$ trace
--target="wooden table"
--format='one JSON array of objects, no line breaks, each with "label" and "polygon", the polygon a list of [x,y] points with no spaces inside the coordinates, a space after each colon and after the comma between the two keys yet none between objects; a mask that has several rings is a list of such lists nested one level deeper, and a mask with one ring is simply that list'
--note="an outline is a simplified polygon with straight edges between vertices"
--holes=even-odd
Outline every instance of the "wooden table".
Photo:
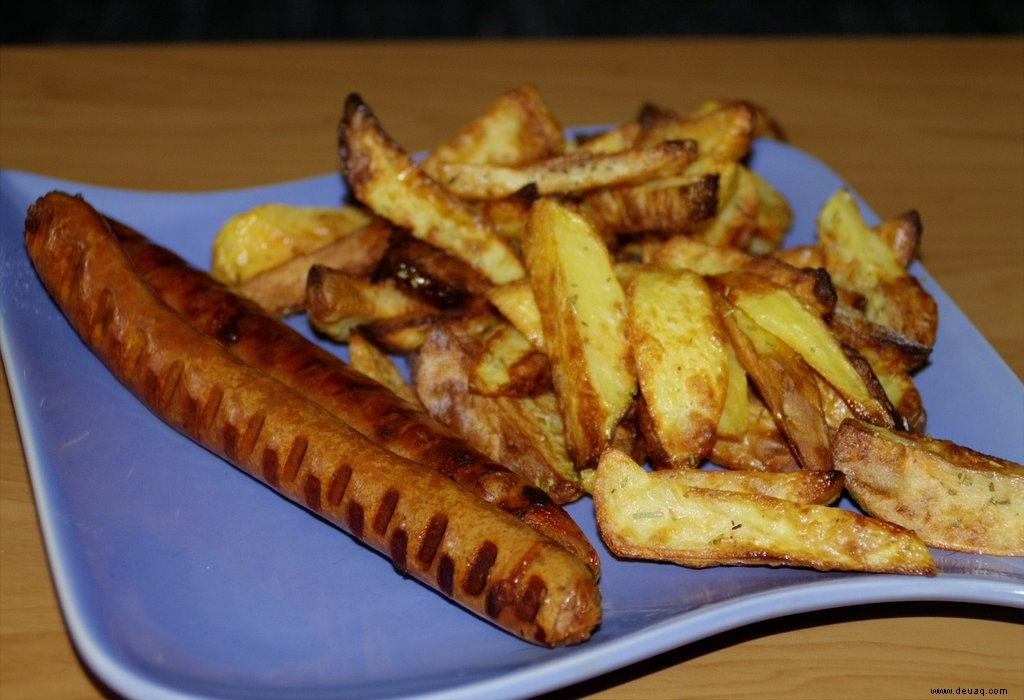
[{"label": "wooden table", "polygon": [[[833,166],[884,216],[917,207],[925,223],[923,262],[1020,377],[1024,368],[1024,39],[802,39],[363,43],[2,48],[0,166],[118,187],[195,190],[255,185],[335,170],[335,125],[346,93],[361,91],[396,139],[412,150],[426,149],[461,125],[501,91],[531,81],[565,124],[608,123],[629,118],[645,99],[683,110],[710,96],[744,97],[766,104],[784,125],[792,142]],[[1019,610],[973,606],[917,604],[864,607],[802,615],[726,633],[570,689],[572,695],[608,698],[730,697],[735,698],[927,698],[930,687],[1007,688],[1010,697],[1024,698],[1024,631]],[[0,569],[0,694],[5,698],[95,698],[104,694],[70,646],[49,579],[6,384],[0,408],[2,475]]]}]

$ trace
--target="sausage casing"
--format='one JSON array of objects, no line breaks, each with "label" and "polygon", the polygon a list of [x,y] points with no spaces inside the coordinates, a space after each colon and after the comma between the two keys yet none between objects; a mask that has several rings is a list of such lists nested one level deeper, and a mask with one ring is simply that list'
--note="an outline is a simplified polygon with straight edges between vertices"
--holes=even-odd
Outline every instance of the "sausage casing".
[{"label": "sausage casing", "polygon": [[107,220],[136,270],[159,297],[201,332],[212,337],[234,355],[310,398],[371,440],[400,455],[436,470],[554,539],[583,560],[598,575],[600,566],[597,552],[573,519],[541,490],[531,485],[524,477],[485,457],[437,420],[310,341],[278,319],[270,315],[171,252],[117,221]]},{"label": "sausage casing", "polygon": [[154,293],[136,272],[103,217],[81,198],[53,191],[29,207],[24,242],[41,281],[81,338],[131,392],[169,425],[390,558],[397,570],[415,577],[481,617],[531,642],[553,646],[586,640],[600,620],[600,595],[593,572],[566,549],[436,472],[381,448],[299,393],[231,355],[215,341],[192,327]]}]

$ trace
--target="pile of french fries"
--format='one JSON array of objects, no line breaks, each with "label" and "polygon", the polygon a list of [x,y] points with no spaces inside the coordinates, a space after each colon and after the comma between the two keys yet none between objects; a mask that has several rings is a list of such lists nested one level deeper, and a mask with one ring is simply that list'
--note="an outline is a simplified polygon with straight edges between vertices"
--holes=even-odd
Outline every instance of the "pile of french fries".
[{"label": "pile of french fries", "polygon": [[[838,191],[821,206],[814,245],[783,247],[793,215],[785,198],[745,163],[754,138],[785,138],[767,110],[745,101],[712,100],[685,114],[645,104],[635,118],[597,133],[570,139],[534,87],[526,84],[500,96],[463,129],[418,160],[394,141],[359,95],[349,96],[339,128],[339,153],[352,201],[333,208],[266,204],[234,217],[219,232],[213,244],[213,274],[276,315],[304,312],[316,332],[348,346],[349,363],[448,425],[488,456],[519,472],[561,504],[591,495],[601,537],[616,556],[677,562],[686,566],[757,564],[923,574],[936,573],[928,546],[996,554],[1024,554],[1024,467],[924,435],[926,414],[912,375],[927,362],[936,335],[937,305],[909,270],[921,238],[921,221],[913,210],[869,227],[849,191]],[[869,516],[835,507],[844,488]],[[393,362],[397,355],[408,360],[409,378]]]}]

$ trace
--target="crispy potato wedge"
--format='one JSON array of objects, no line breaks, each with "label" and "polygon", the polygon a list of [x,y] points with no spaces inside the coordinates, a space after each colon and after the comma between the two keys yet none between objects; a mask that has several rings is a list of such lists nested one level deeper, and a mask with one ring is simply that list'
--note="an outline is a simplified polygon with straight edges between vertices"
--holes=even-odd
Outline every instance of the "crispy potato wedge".
[{"label": "crispy potato wedge", "polygon": [[878,373],[877,376],[899,419],[898,428],[911,433],[924,434],[927,423],[927,412],[924,406],[922,397],[911,375],[905,372],[895,372],[893,373]]},{"label": "crispy potato wedge", "polygon": [[756,219],[756,231],[746,247],[752,253],[763,255],[779,249],[786,234],[791,227],[793,218],[792,210],[786,198],[774,188],[772,184],[757,172],[750,170],[750,174],[754,181],[758,199],[758,207]]},{"label": "crispy potato wedge", "polygon": [[790,291],[810,310],[824,318],[830,316],[837,301],[836,292],[827,273],[821,268],[797,267],[771,256],[754,254],[735,248],[712,245],[688,236],[672,236],[661,245],[650,246],[648,256],[649,264],[678,269],[689,269],[704,275],[717,275],[729,272],[743,271],[764,277]]},{"label": "crispy potato wedge", "polygon": [[739,248],[745,248],[756,234],[758,226],[759,199],[757,182],[746,167],[741,164],[733,162],[716,162],[706,163],[702,161],[689,172],[694,174],[712,172],[717,174],[719,183],[718,209],[714,216],[708,219],[693,231],[692,235],[700,240],[714,245]]},{"label": "crispy potato wedge", "polygon": [[788,472],[801,470],[801,466],[784,434],[769,410],[758,396],[749,393],[745,404],[747,412],[743,433],[729,434],[720,430],[710,454],[711,461],[717,465],[728,469],[764,472]]},{"label": "crispy potato wedge", "polygon": [[747,155],[751,146],[756,113],[748,103],[738,101],[724,105],[720,108],[693,117],[676,115],[667,110],[647,109],[641,119],[645,127],[636,145],[648,145],[668,140],[690,139],[698,143],[699,158],[720,162],[737,161]]},{"label": "crispy potato wedge", "polygon": [[408,230],[414,235],[464,260],[481,271],[491,282],[500,283],[523,277],[524,271],[519,259],[509,244],[463,201],[424,173],[413,160],[383,129],[369,106],[356,94],[348,96],[339,132],[339,149],[343,173],[354,196],[378,215]]},{"label": "crispy potato wedge", "polygon": [[857,416],[880,425],[894,426],[894,419],[889,405],[868,382],[821,317],[808,310],[790,291],[758,275],[739,272],[731,272],[713,277],[716,287],[722,295],[760,326],[795,350],[807,364],[828,380],[843,397]]},{"label": "crispy potato wedge", "polygon": [[836,285],[861,295],[864,300],[864,313],[870,321],[889,327],[918,344],[929,347],[934,344],[937,321],[937,309],[934,299],[904,267],[902,260],[878,233],[864,222],[856,202],[848,190],[842,189],[833,194],[823,206],[818,218],[818,239],[827,269]]},{"label": "crispy potato wedge", "polygon": [[856,350],[869,362],[876,373],[902,373],[911,372],[925,365],[929,358],[932,350],[930,346],[923,345],[907,337],[892,328],[869,320],[865,314],[845,300],[841,300],[835,306],[828,324],[837,339]]},{"label": "crispy potato wedge", "polygon": [[527,186],[509,197],[492,200],[482,200],[470,203],[472,206],[499,235],[506,239],[517,252],[521,252],[521,241],[525,234],[530,209],[538,195],[535,187]]},{"label": "crispy potato wedge", "polygon": [[355,369],[390,389],[394,393],[403,399],[416,406],[422,408],[419,398],[401,371],[388,354],[368,339],[358,329],[354,329],[349,332],[348,339],[348,363]]},{"label": "crispy potato wedge", "polygon": [[[783,141],[787,140],[785,132],[780,124],[763,105],[743,99],[743,104],[747,105],[754,112],[754,120],[752,137],[756,138],[760,137]],[[697,118],[722,109],[738,100],[716,98],[703,101],[695,108],[689,112],[689,118]]]},{"label": "crispy potato wedge", "polygon": [[393,279],[398,285],[418,298],[439,309],[450,309],[470,305],[489,288],[490,283],[478,270],[461,259],[410,235],[405,231],[396,229],[392,233],[388,247],[374,271],[373,279],[378,282],[387,278]]},{"label": "crispy potato wedge", "polygon": [[491,396],[534,396],[544,391],[551,391],[550,365],[546,354],[537,351],[526,337],[509,323],[497,323],[483,341],[483,346],[470,370],[469,389],[476,393]]},{"label": "crispy potato wedge", "polygon": [[473,447],[519,474],[544,491],[556,502],[563,503],[578,499],[583,493],[580,477],[566,451],[563,424],[554,394],[550,391],[530,397],[486,396],[470,391],[470,374],[483,347],[478,335],[491,324],[488,318],[482,326],[479,317],[466,320],[436,325],[431,328],[412,364],[413,387],[428,412],[464,437]]},{"label": "crispy potato wedge", "polygon": [[740,564],[808,567],[820,570],[845,570],[934,575],[937,569],[926,546],[913,532],[894,524],[830,506],[799,503],[759,494],[698,487],[648,472],[619,450],[607,450],[599,461],[592,494],[599,533],[612,552],[621,557],[665,561],[696,568]]},{"label": "crispy potato wedge", "polygon": [[513,282],[491,287],[486,293],[487,298],[500,313],[521,333],[525,336],[536,349],[546,353],[546,348],[540,311],[537,305],[529,279],[524,278]]},{"label": "crispy potato wedge", "polygon": [[746,372],[738,359],[730,342],[725,342],[724,346],[726,355],[726,393],[716,430],[716,440],[721,437],[739,438],[747,431],[750,399],[749,381]]},{"label": "crispy potato wedge", "polygon": [[845,422],[836,437],[833,452],[835,466],[846,475],[847,488],[863,510],[913,530],[929,545],[946,549],[986,554],[1024,556],[1024,466],[986,455],[946,440],[888,430],[859,421]]},{"label": "crispy potato wedge", "polygon": [[612,437],[620,421],[632,403],[638,383],[626,334],[626,295],[615,275],[609,253],[594,226],[583,216],[556,200],[543,198],[536,202],[531,212],[524,252],[531,287],[540,315],[546,350],[551,363],[553,384],[564,419],[569,453],[578,469],[592,467]]},{"label": "crispy potato wedge", "polygon": [[636,145],[643,131],[644,127],[637,121],[627,121],[613,127],[597,132],[578,136],[575,141],[566,145],[569,152],[614,153],[631,149]]},{"label": "crispy potato wedge", "polygon": [[650,232],[666,235],[684,232],[694,228],[715,214],[717,210],[718,175],[711,173],[692,179],[687,177],[654,180],[637,185],[600,188],[584,194],[581,206],[601,230],[617,234],[632,234]]},{"label": "crispy potato wedge", "polygon": [[436,313],[437,309],[411,295],[389,278],[376,283],[366,278],[349,274],[323,266],[314,266],[309,271],[307,290],[307,312],[311,325],[319,332],[337,341],[347,341],[351,330],[375,320],[419,318]]},{"label": "crispy potato wedge", "polygon": [[480,163],[446,163],[439,165],[437,179],[446,189],[467,200],[490,200],[508,197],[528,186],[533,186],[540,195],[586,192],[597,188],[636,183],[655,178],[669,177],[681,174],[696,157],[696,147],[691,141],[665,141],[646,148],[613,153],[594,154],[583,152],[576,152],[520,166],[504,166]]},{"label": "crispy potato wedge", "polygon": [[388,247],[392,229],[391,224],[383,219],[374,219],[371,223],[332,242],[304,254],[298,255],[238,283],[234,288],[235,292],[254,301],[271,315],[284,316],[305,310],[307,278],[310,268],[320,265],[358,276],[368,276],[375,269]]},{"label": "crispy potato wedge", "polygon": [[885,220],[873,227],[875,233],[893,253],[898,263],[904,268],[908,268],[917,257],[923,232],[923,226],[919,213],[915,210],[909,210],[901,215]]},{"label": "crispy potato wedge", "polygon": [[229,285],[234,285],[290,259],[321,247],[367,225],[372,217],[363,207],[351,206],[324,207],[320,206],[302,206],[279,203],[264,203],[233,216],[225,222],[215,235],[212,246],[211,276]]},{"label": "crispy potato wedge", "polygon": [[497,165],[517,166],[563,154],[565,150],[565,140],[562,126],[543,100],[537,88],[531,84],[524,84],[499,96],[479,115],[450,138],[433,149],[421,162],[422,169],[436,180],[440,175],[439,166],[444,163],[481,163]]},{"label": "crispy potato wedge", "polygon": [[719,304],[724,326],[737,356],[788,442],[800,465],[805,469],[818,470],[831,470],[830,437],[823,410],[817,377],[814,371],[794,349],[761,326],[745,312],[720,295]]},{"label": "crispy potato wedge", "polygon": [[728,387],[728,366],[727,341],[712,293],[702,276],[687,270],[646,270],[637,274],[627,289],[627,336],[632,346],[640,392],[644,399],[640,424],[653,463],[660,467],[693,467],[700,463],[711,450],[724,406]]},{"label": "crispy potato wedge", "polygon": [[665,469],[652,472],[651,479],[666,479],[693,487],[759,494],[798,503],[828,505],[837,501],[843,492],[844,478],[841,471],[813,471],[803,470],[788,472],[746,471],[700,469]]}]

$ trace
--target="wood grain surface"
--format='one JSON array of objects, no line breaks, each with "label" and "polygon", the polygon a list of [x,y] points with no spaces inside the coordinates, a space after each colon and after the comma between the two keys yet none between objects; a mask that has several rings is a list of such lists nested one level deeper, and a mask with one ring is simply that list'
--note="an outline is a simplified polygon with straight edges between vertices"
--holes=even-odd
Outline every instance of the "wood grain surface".
[{"label": "wood grain surface", "polygon": [[[565,125],[609,123],[629,118],[645,100],[684,110],[709,97],[742,97],[762,103],[781,121],[791,142],[833,166],[882,216],[918,208],[925,225],[922,262],[1017,374],[1024,378],[1024,38],[996,39],[676,39],[488,42],[320,43],[2,47],[0,59],[0,166],[124,188],[197,190],[254,185],[336,171],[335,130],[343,99],[352,90],[363,94],[395,138],[411,150],[423,150],[453,132],[501,91],[532,81]],[[1024,698],[1024,626],[1020,609],[922,603],[870,606],[800,615],[727,632],[560,692],[557,697],[634,698],[926,698],[933,687],[1007,689],[1001,697]],[[110,694],[77,659],[64,628],[42,549],[33,501],[5,380],[0,405],[0,694],[1,698],[95,698]]]}]

